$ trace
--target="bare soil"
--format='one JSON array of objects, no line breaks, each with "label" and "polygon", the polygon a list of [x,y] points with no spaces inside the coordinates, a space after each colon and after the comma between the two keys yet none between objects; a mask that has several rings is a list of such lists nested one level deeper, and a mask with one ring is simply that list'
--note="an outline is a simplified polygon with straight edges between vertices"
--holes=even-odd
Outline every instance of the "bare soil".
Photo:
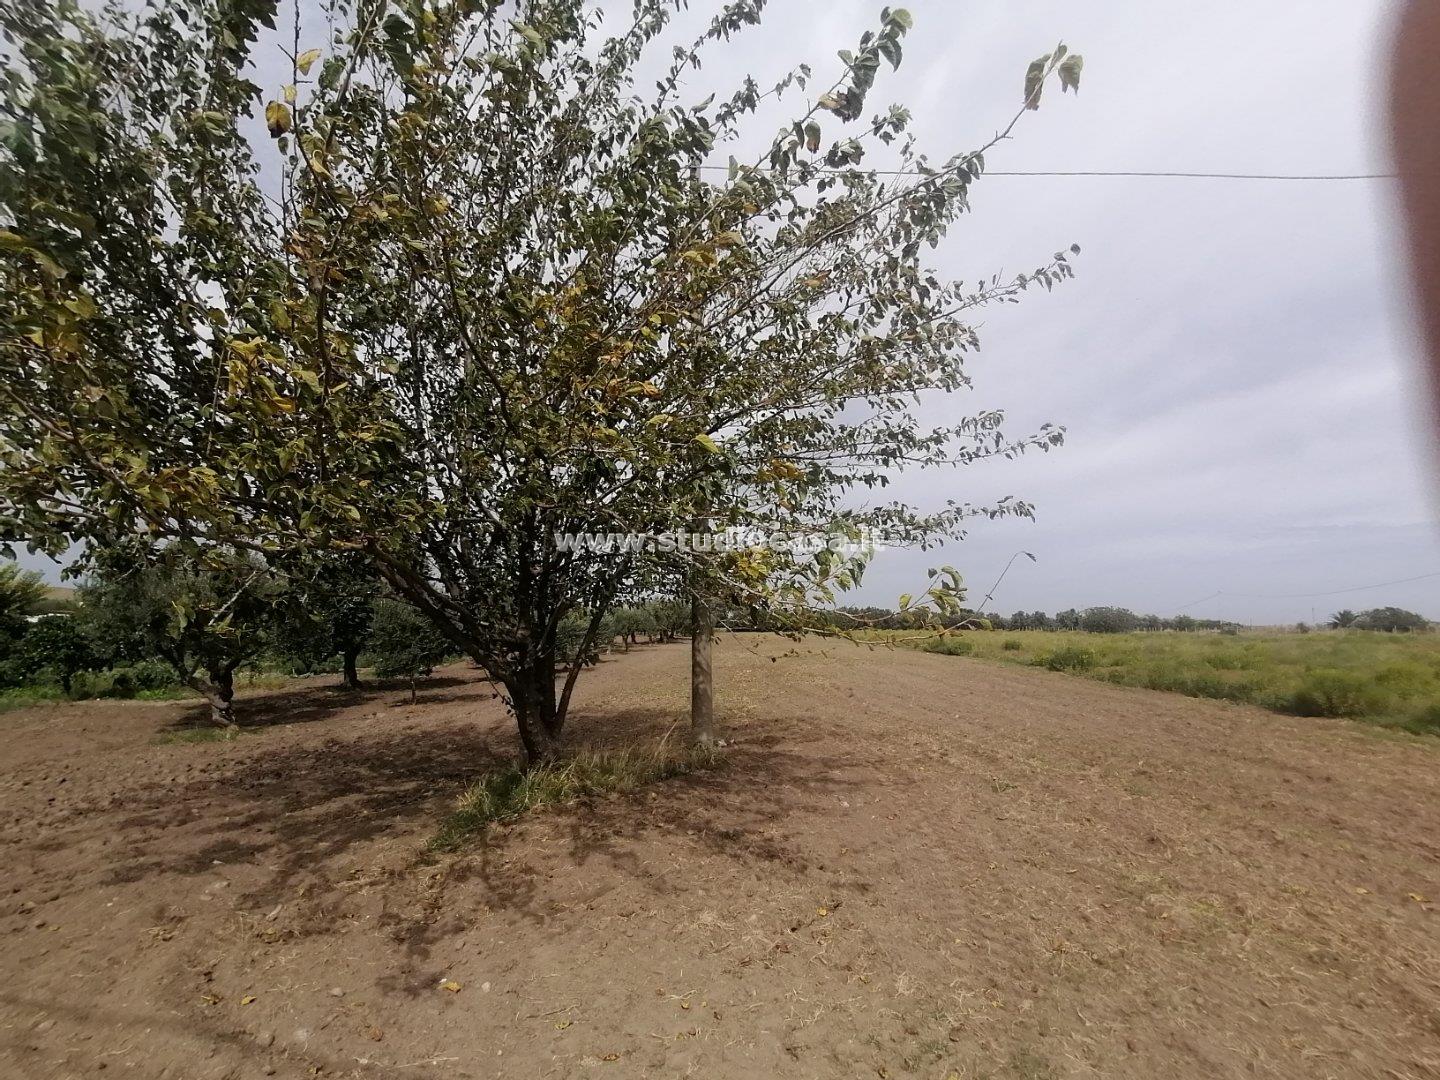
[{"label": "bare soil", "polygon": [[[156,735],[197,719],[198,703],[86,703],[0,714],[0,1077],[280,1078],[962,1078],[1440,1077],[1440,742],[920,652],[792,646],[775,638],[740,637],[716,650],[720,715],[732,739],[725,768],[499,826],[455,855],[427,856],[424,845],[466,784],[512,756],[515,736],[489,686],[464,665],[439,672],[412,708],[402,688],[350,693],[318,683],[241,700],[248,733],[234,742],[160,746]],[[575,743],[610,746],[660,735],[685,714],[687,653],[682,643],[609,658],[581,681],[572,729]]]}]

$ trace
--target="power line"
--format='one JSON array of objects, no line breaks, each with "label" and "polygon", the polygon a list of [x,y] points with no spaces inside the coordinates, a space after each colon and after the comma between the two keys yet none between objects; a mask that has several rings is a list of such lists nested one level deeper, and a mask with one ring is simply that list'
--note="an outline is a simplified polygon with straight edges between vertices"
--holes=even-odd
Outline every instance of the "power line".
[{"label": "power line", "polygon": [[[1399,174],[1390,173],[1318,174],[1282,174],[1131,170],[986,170],[982,176],[1034,177],[1157,178],[1255,181],[1295,181],[1302,182],[1345,181],[1367,181],[1397,179]],[[945,175],[947,170],[928,172],[917,170],[851,169],[823,167],[810,167],[812,172],[835,174],[863,174],[881,176],[898,176],[939,177]],[[700,165],[701,169],[712,171],[728,171],[729,165]],[[745,171],[775,171],[767,169],[749,169]]]}]

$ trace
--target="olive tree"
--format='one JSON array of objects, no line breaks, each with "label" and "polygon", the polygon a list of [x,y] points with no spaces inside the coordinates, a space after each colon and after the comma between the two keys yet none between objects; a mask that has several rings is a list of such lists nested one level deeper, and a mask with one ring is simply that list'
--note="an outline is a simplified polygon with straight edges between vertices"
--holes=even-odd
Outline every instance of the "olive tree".
[{"label": "olive tree", "polygon": [[[825,75],[802,63],[769,89],[746,77],[702,102],[683,100],[691,73],[715,47],[760,23],[762,0],[732,0],[693,42],[667,42],[674,0],[641,0],[612,32],[583,0],[329,0],[314,23],[271,0],[153,0],[142,8],[19,0],[0,14],[9,41],[0,88],[0,242],[6,282],[0,314],[0,533],[46,550],[135,530],[181,545],[248,548],[271,560],[320,549],[361,554],[396,594],[503,685],[529,759],[555,754],[579,664],[557,684],[557,636],[563,620],[584,611],[588,639],[652,556],[559,548],[559,533],[737,527],[851,533],[874,527],[899,543],[928,544],[960,533],[971,514],[1029,513],[1023,501],[928,511],[869,498],[897,468],[958,465],[1058,443],[1057,428],[1009,438],[995,410],[924,428],[911,411],[916,394],[963,390],[976,310],[1070,275],[1065,250],[1025,274],[960,283],[940,276],[925,255],[966,209],[989,152],[1039,100],[1048,79],[1078,89],[1081,60],[1061,46],[1030,64],[1012,116],[986,144],[931,158],[914,143],[904,106],[868,104],[882,69],[899,64],[911,16],[890,8]],[[665,553],[656,572],[681,574],[688,590],[794,617],[856,581],[857,559],[753,550],[703,560]],[[953,605],[958,576],[939,573],[925,594]],[[763,109],[787,117],[776,134],[756,136]],[[658,55],[659,84],[639,81]],[[865,164],[882,152],[895,176]]]}]

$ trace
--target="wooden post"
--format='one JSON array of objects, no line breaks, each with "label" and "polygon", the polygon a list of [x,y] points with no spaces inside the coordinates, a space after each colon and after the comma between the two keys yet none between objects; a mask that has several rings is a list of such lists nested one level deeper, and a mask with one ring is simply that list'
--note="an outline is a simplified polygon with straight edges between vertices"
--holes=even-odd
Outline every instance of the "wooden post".
[{"label": "wooden post", "polygon": [[708,747],[715,744],[712,662],[713,624],[709,607],[697,592],[692,598],[691,624],[691,705],[692,739],[696,745]]}]

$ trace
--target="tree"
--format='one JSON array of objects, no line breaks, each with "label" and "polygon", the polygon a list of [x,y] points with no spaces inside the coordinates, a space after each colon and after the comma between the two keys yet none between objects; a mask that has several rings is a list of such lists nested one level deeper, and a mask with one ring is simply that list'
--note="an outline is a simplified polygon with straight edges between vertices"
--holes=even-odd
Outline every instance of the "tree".
[{"label": "tree", "polygon": [[1134,631],[1141,625],[1140,617],[1128,609],[1103,606],[1086,608],[1081,614],[1080,629],[1088,632],[1103,633],[1122,633]]},{"label": "tree", "polygon": [[689,629],[689,612],[686,604],[682,601],[674,599],[662,599],[649,602],[646,606],[661,641],[666,643],[674,641]]},{"label": "tree", "polygon": [[311,667],[336,655],[341,656],[343,685],[352,690],[361,688],[356,661],[368,641],[380,585],[366,563],[358,555],[341,553],[303,556],[283,566],[286,584],[284,616],[276,630],[278,648],[287,655]]},{"label": "tree", "polygon": [[449,653],[449,643],[437,631],[432,623],[403,602],[388,598],[375,601],[369,648],[376,654],[375,674],[382,678],[402,677],[408,680],[412,706],[416,700],[416,679],[431,672]]},{"label": "tree", "polygon": [[33,571],[22,571],[15,563],[2,563],[0,567],[0,638],[14,638],[20,636],[26,628],[26,618],[45,599],[45,589],[39,574]]},{"label": "tree", "polygon": [[88,637],[76,617],[67,615],[48,615],[29,625],[21,638],[15,651],[20,669],[28,678],[49,667],[59,678],[63,692],[67,695],[71,693],[73,676],[94,666],[95,654]]},{"label": "tree", "polygon": [[1349,609],[1343,609],[1330,616],[1328,624],[1332,629],[1342,629],[1354,626],[1359,618],[1357,613]]},{"label": "tree", "polygon": [[[989,152],[1039,100],[1048,78],[1078,90],[1081,60],[1061,46],[1031,64],[1014,117],[986,145],[931,163],[907,133],[910,113],[899,105],[862,119],[881,64],[898,65],[911,16],[891,8],[804,102],[813,72],[802,63],[769,91],[749,80],[695,105],[677,99],[707,48],[759,22],[759,0],[730,2],[694,44],[677,48],[653,95],[635,86],[673,13],[670,0],[637,0],[630,26],[603,40],[584,0],[539,0],[519,8],[470,0],[322,5],[334,36],[296,28],[285,85],[261,89],[248,80],[262,40],[274,45],[274,0],[249,0],[198,9],[187,0],[156,0],[139,11],[20,0],[0,16],[12,42],[0,95],[12,122],[0,150],[0,201],[8,287],[0,298],[0,533],[56,552],[78,537],[107,540],[134,527],[181,544],[243,546],[272,558],[314,549],[361,552],[395,593],[504,685],[529,760],[555,754],[578,666],[556,687],[557,631],[567,614],[586,611],[589,640],[648,555],[563,549],[555,537],[591,530],[645,533],[708,524],[852,535],[874,528],[905,544],[958,536],[973,515],[1030,514],[1018,500],[921,513],[895,502],[847,512],[846,495],[884,486],[895,468],[955,465],[1057,445],[1058,428],[1010,439],[996,410],[924,430],[909,411],[914,394],[966,388],[963,360],[978,342],[967,315],[1071,276],[1062,250],[1032,272],[965,283],[940,279],[922,257],[966,209]],[[852,557],[749,551],[659,561],[709,601],[746,604],[782,621],[854,584],[864,563]],[[774,100],[794,117],[758,154],[706,173],[722,147],[754,145],[749,119]],[[899,177],[860,167],[874,148],[888,147]],[[937,605],[953,600],[951,577],[937,572],[924,594]]]},{"label": "tree", "polygon": [[1082,617],[1079,611],[1072,608],[1057,613],[1055,620],[1057,627],[1064,630],[1076,630],[1081,629]]},{"label": "tree", "polygon": [[610,625],[614,635],[618,635],[621,639],[623,648],[627,651],[631,645],[637,643],[639,634],[644,633],[648,637],[658,632],[658,627],[653,610],[647,605],[642,606],[628,606],[615,609]]},{"label": "tree", "polygon": [[234,672],[245,662],[259,655],[270,643],[277,605],[281,599],[281,586],[263,564],[251,557],[216,550],[206,553],[204,560],[190,557],[178,548],[148,549],[134,544],[94,553],[96,568],[80,590],[83,617],[88,636],[114,659],[139,660],[158,657],[172,666],[182,682],[201,695],[210,706],[212,723],[226,727],[234,726]]},{"label": "tree", "polygon": [[1429,629],[1429,621],[1417,613],[1395,607],[1383,607],[1365,611],[1355,619],[1352,625],[1356,628],[1389,632],[1409,632]]}]

